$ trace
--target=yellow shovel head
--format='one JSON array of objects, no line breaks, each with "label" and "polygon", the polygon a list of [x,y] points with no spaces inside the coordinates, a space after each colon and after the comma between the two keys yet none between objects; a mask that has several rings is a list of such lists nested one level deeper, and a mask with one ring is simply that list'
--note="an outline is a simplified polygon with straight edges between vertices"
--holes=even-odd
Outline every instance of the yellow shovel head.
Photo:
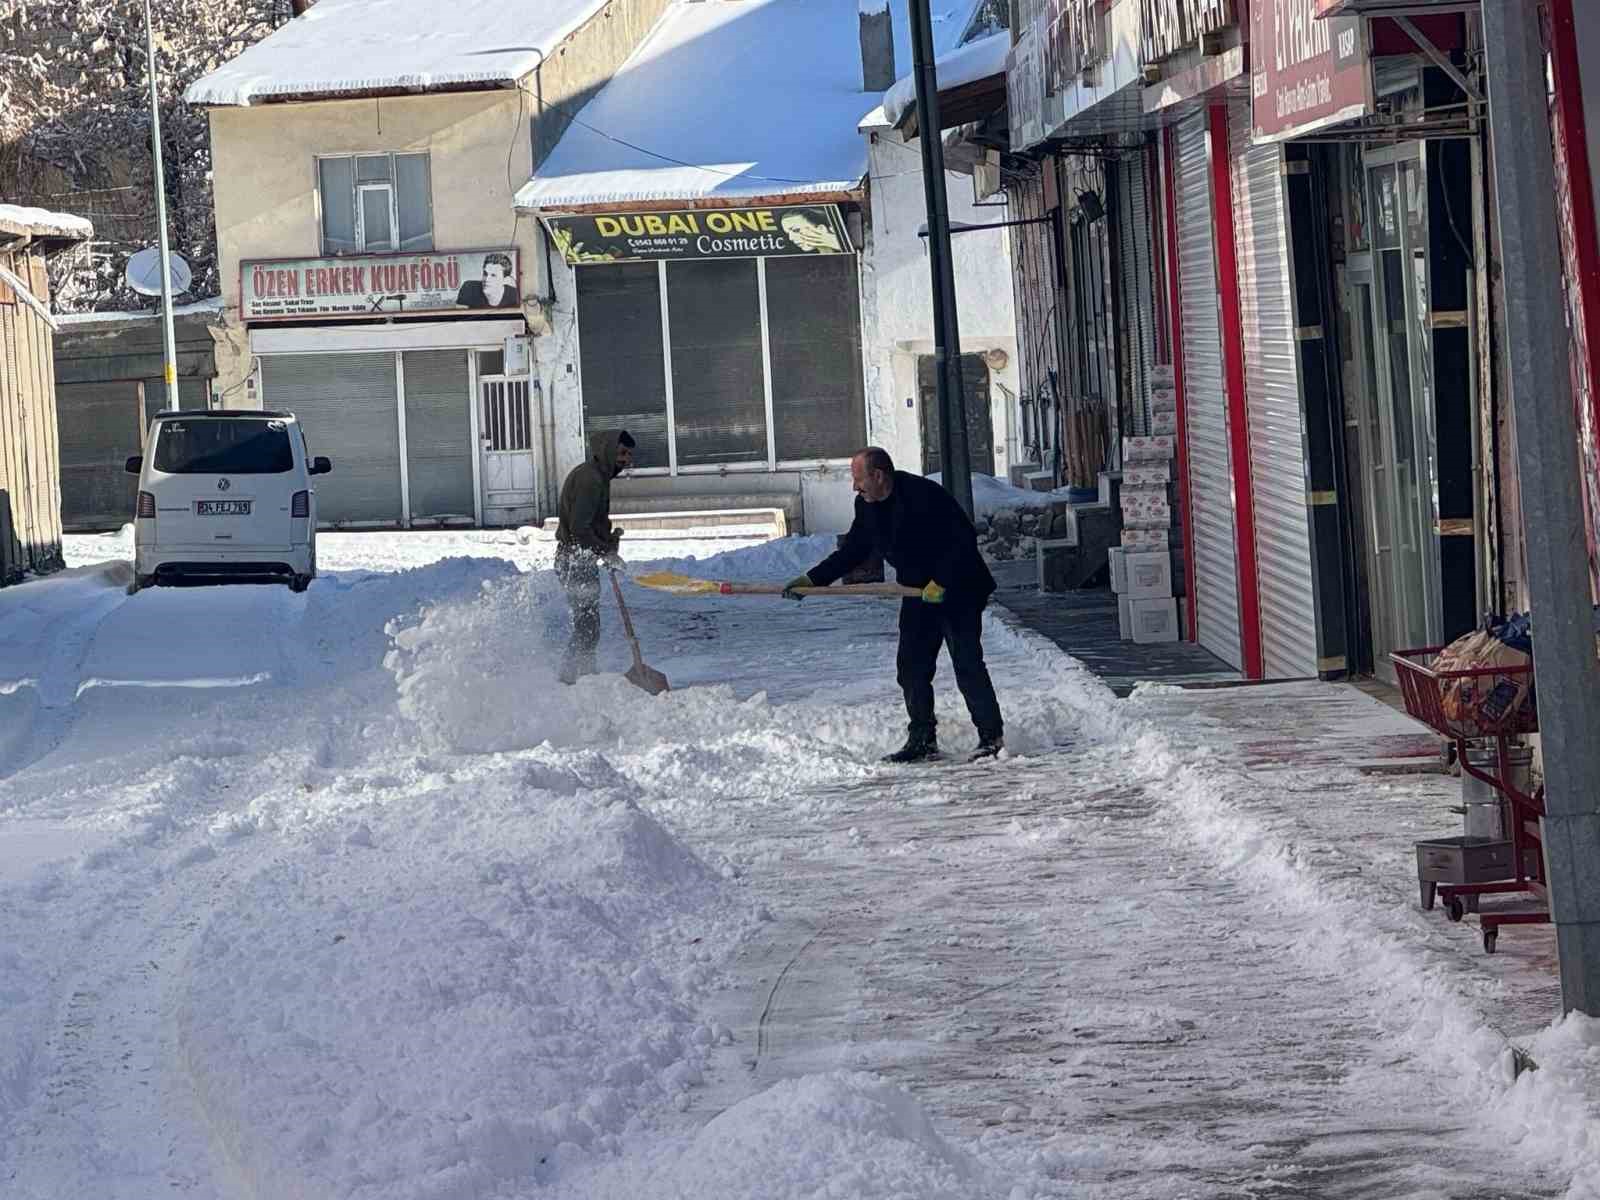
[{"label": "yellow shovel head", "polygon": [[698,579],[672,572],[654,572],[632,576],[632,582],[645,587],[674,594],[690,596],[719,594],[722,590],[722,584],[716,581]]}]

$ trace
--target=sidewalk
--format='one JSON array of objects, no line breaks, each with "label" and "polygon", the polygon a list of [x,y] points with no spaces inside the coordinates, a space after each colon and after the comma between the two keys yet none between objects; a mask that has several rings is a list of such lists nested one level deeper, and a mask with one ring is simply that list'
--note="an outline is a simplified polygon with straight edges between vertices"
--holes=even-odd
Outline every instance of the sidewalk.
[{"label": "sidewalk", "polygon": [[[1444,765],[1441,738],[1405,714],[1397,690],[1377,684],[1328,683],[1312,680],[1250,685],[1195,643],[1143,646],[1119,642],[1108,652],[1107,637],[1116,638],[1114,601],[1097,592],[1045,596],[1010,576],[999,594],[1008,622],[1048,638],[1123,696],[1145,681],[1168,685],[1144,696],[1145,712],[1194,731],[1195,742],[1231,759],[1262,795],[1280,794],[1283,802],[1265,810],[1295,841],[1317,843],[1373,884],[1376,896],[1409,890],[1417,916],[1445,927],[1442,909],[1424,915],[1417,904],[1414,843],[1421,838],[1461,834],[1460,779]],[[1554,934],[1551,926],[1508,927],[1495,956],[1484,956],[1474,919],[1442,931],[1472,964],[1507,988],[1493,1023],[1509,1037],[1528,1036],[1545,1026],[1562,1012]],[[1485,912],[1526,907],[1526,900],[1484,901]]]}]

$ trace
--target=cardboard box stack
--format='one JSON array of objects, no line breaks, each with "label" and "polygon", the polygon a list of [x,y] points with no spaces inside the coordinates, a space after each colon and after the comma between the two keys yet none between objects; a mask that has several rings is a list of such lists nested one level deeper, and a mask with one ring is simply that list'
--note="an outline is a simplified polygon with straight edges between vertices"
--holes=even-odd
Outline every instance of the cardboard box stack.
[{"label": "cardboard box stack", "polygon": [[1174,593],[1173,543],[1177,514],[1174,502],[1173,471],[1177,425],[1176,398],[1171,367],[1155,367],[1152,382],[1152,432],[1149,436],[1124,438],[1121,496],[1122,544],[1111,551],[1112,586],[1118,597],[1120,637],[1141,643],[1178,641],[1178,611]]}]

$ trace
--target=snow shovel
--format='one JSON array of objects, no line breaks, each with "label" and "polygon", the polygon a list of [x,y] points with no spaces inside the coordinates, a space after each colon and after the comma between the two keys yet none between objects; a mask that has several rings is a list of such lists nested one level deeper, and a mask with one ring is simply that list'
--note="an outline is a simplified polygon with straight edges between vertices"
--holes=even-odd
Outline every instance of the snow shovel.
[{"label": "snow shovel", "polygon": [[633,658],[633,665],[626,673],[625,677],[630,683],[652,695],[656,695],[671,690],[665,674],[644,663],[639,643],[615,572],[611,572],[610,577],[626,635],[631,647]]},{"label": "snow shovel", "polygon": [[[782,595],[785,589],[782,584],[763,584],[705,580],[670,572],[656,572],[633,577],[635,582],[645,587],[685,596],[714,595]],[[846,598],[858,597],[897,598],[920,597],[922,590],[889,582],[794,589],[798,595]]]}]

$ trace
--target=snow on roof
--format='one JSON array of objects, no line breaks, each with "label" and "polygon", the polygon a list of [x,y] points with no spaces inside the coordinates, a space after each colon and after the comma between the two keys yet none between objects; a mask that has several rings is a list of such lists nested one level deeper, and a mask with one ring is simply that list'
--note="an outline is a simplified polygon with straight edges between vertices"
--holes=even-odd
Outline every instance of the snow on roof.
[{"label": "snow on roof", "polygon": [[0,232],[19,235],[64,238],[78,240],[91,238],[94,232],[92,224],[88,219],[34,207],[0,203]]},{"label": "snow on roof", "polygon": [[[1011,44],[1009,31],[1000,31],[976,40],[936,58],[936,70],[938,85],[941,92],[1005,73],[1007,57]],[[899,79],[885,94],[882,109],[883,117],[891,126],[898,125],[916,102],[914,73]]]},{"label": "snow on roof", "polygon": [[[555,209],[586,205],[843,192],[858,187],[868,168],[868,152],[856,126],[872,95],[862,91],[858,0],[677,0],[611,81],[575,118],[558,145],[515,199],[518,207]],[[977,0],[933,0],[936,46],[955,44],[969,25]],[[902,6],[895,6],[896,61],[911,61]]]},{"label": "snow on roof", "polygon": [[320,0],[313,7],[221,67],[191,84],[184,96],[195,105],[244,106],[261,99],[358,94],[397,89],[421,91],[475,84],[491,87],[510,85],[536,68],[542,58],[604,6],[607,0],[453,0],[447,5],[434,0]]},{"label": "snow on roof", "polygon": [[[108,311],[56,314],[58,325],[86,327],[95,325],[158,319],[163,315],[159,303],[155,308],[146,310]],[[187,316],[220,314],[224,307],[222,297],[215,297],[184,305],[175,305],[173,311],[175,319]]]}]

